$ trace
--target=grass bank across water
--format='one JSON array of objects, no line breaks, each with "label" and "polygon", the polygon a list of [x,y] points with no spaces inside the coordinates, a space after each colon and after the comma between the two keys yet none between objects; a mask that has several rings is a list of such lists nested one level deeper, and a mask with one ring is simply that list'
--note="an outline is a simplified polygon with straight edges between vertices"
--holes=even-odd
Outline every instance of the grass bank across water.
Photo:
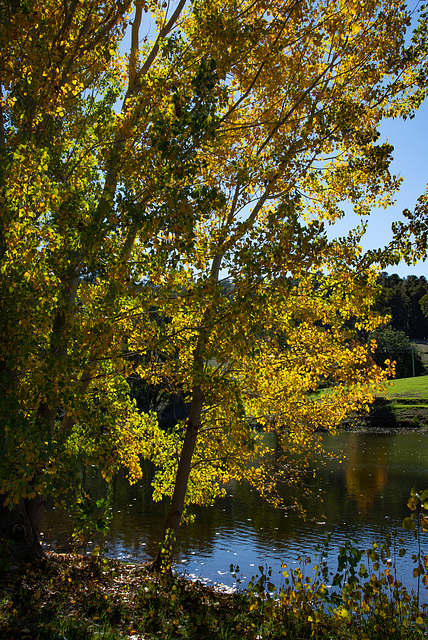
[{"label": "grass bank across water", "polygon": [[392,429],[402,428],[411,429],[428,429],[428,375],[394,380],[389,383],[385,393],[377,397],[365,422],[369,427]]}]

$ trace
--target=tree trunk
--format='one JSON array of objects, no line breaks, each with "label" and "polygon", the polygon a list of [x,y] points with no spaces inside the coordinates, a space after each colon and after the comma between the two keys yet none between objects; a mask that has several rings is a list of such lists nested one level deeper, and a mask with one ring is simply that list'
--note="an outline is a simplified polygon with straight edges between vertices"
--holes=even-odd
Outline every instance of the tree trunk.
[{"label": "tree trunk", "polygon": [[41,520],[44,512],[45,500],[43,496],[38,495],[34,498],[30,499],[23,499],[12,509],[2,506],[0,508],[0,569],[6,567],[9,561],[31,560],[42,556],[44,553],[40,540],[40,532]]},{"label": "tree trunk", "polygon": [[170,571],[173,553],[184,507],[188,480],[191,468],[191,464],[200,425],[200,421],[203,403],[203,394],[199,385],[194,390],[183,445],[177,470],[174,491],[169,510],[166,519],[164,529],[164,540],[160,547],[156,558],[151,565],[152,570],[158,572],[163,572]]}]

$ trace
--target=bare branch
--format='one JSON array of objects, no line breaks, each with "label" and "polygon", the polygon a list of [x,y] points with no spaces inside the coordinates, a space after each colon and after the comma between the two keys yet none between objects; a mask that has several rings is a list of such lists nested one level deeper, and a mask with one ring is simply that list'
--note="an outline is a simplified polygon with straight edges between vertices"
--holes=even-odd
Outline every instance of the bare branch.
[{"label": "bare branch", "polygon": [[160,41],[169,34],[172,29],[176,23],[186,3],[186,0],[180,0],[179,4],[168,22],[161,30],[158,35],[152,49],[147,58],[140,72],[140,77],[145,75],[148,71],[153,63],[158,53],[159,49]]}]

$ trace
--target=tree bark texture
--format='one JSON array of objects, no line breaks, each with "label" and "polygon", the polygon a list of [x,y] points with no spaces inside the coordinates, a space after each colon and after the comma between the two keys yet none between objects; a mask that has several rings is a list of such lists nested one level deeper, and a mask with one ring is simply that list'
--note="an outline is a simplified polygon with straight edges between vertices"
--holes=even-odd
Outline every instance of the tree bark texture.
[{"label": "tree bark texture", "polygon": [[41,520],[44,512],[45,500],[43,496],[38,495],[34,498],[30,499],[21,499],[19,503],[11,509],[1,506],[0,509],[0,570],[2,564],[10,560],[14,561],[31,560],[41,557],[44,553],[40,540],[40,534]]},{"label": "tree bark texture", "polygon": [[164,530],[164,540],[160,547],[156,558],[152,564],[153,571],[166,571],[170,570],[172,557],[181,520],[184,509],[187,486],[191,468],[192,459],[200,426],[200,422],[203,403],[203,394],[199,385],[194,390],[184,439],[177,471],[174,492],[171,501],[170,507],[166,518]]}]

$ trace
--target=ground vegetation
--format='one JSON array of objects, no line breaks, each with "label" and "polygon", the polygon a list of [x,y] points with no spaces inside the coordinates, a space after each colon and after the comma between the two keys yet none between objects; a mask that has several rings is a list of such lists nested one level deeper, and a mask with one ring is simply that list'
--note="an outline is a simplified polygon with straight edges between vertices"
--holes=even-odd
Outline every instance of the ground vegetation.
[{"label": "ground vegetation", "polygon": [[[410,594],[397,579],[391,559],[391,540],[361,550],[350,541],[345,541],[337,560],[337,571],[328,575],[325,550],[320,555],[319,564],[311,571],[306,557],[300,558],[301,564],[290,570],[284,566],[278,574],[282,576],[281,587],[275,585],[272,569],[261,566],[245,591],[239,589],[239,568],[231,566],[238,588],[233,592],[227,592],[171,574],[154,575],[147,567],[87,556],[52,554],[18,572],[9,572],[0,583],[0,637],[15,640],[34,638],[49,640],[66,637],[75,640],[114,640],[125,637],[134,640],[170,639],[174,638],[272,640],[287,638],[297,640],[329,638],[333,640],[383,640],[386,636],[396,640],[414,640],[427,637],[426,608],[422,603],[425,587]],[[415,565],[416,580],[426,575],[426,564],[419,574],[419,565]],[[407,528],[418,522],[418,518],[408,518]]]}]

